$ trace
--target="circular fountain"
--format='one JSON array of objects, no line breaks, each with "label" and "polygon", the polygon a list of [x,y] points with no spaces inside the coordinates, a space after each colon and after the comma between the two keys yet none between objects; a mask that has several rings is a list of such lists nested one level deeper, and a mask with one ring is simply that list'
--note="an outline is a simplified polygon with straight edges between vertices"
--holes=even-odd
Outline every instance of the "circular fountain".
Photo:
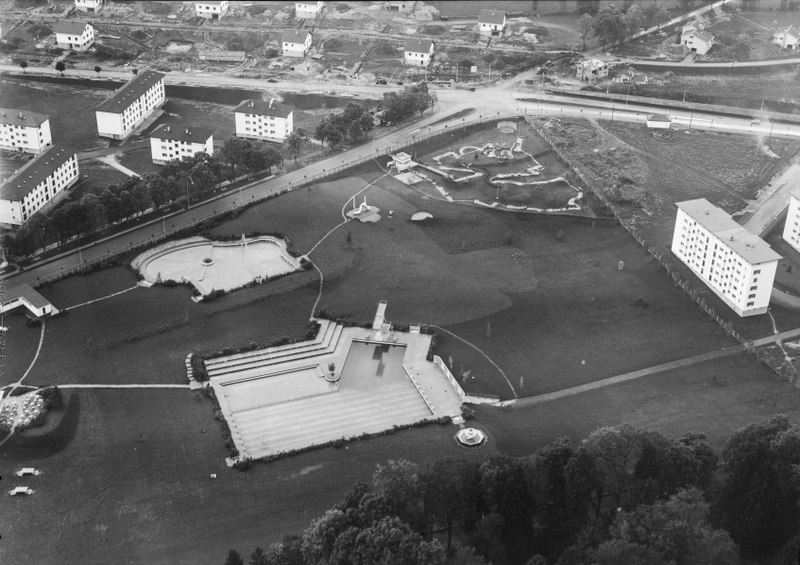
[{"label": "circular fountain", "polygon": [[486,442],[487,436],[483,431],[475,428],[462,428],[455,436],[457,442],[464,447],[480,447]]},{"label": "circular fountain", "polygon": [[214,264],[214,260],[210,257],[204,257],[201,262],[203,266],[210,266]]}]

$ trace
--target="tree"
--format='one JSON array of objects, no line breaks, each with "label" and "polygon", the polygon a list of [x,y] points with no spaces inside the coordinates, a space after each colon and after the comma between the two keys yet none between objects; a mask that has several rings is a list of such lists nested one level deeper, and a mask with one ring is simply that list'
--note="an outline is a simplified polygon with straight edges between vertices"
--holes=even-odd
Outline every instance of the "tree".
[{"label": "tree", "polygon": [[221,156],[224,161],[230,165],[231,169],[231,180],[235,175],[235,167],[240,166],[244,167],[249,154],[252,150],[252,144],[247,140],[233,136],[225,140],[223,147],[221,151]]},{"label": "tree", "polygon": [[131,71],[134,76],[138,75],[138,69],[134,67],[134,68],[131,69]]},{"label": "tree", "polygon": [[617,43],[625,38],[625,24],[623,15],[613,4],[599,11],[595,19],[594,34],[601,42],[603,47]]},{"label": "tree", "polygon": [[663,5],[659,5],[658,9],[655,13],[654,18],[659,30],[663,24],[667,23],[670,19],[670,14]]},{"label": "tree", "polygon": [[144,181],[149,193],[150,198],[156,210],[160,210],[160,207],[173,199],[167,180],[159,174],[151,174],[153,173],[145,175]]},{"label": "tree", "polygon": [[645,17],[641,8],[637,5],[632,5],[625,13],[624,20],[628,33],[634,33],[640,30],[644,25],[645,21]]},{"label": "tree", "polygon": [[593,16],[597,14],[600,9],[600,0],[577,0],[577,13],[583,15],[589,14],[587,15]]},{"label": "tree", "polygon": [[100,73],[102,70],[103,69],[99,66],[95,66],[94,69],[94,70],[99,78]]},{"label": "tree", "polygon": [[25,60],[20,60],[18,63],[19,67],[23,70],[24,73],[28,72],[26,70],[28,67],[28,62]]},{"label": "tree", "polygon": [[350,554],[353,565],[390,565],[404,563],[414,564],[441,565],[445,564],[445,556],[444,551],[438,541],[425,541],[422,536],[413,531],[409,526],[396,517],[386,516],[374,522],[368,527],[358,532],[355,536],[353,547]]},{"label": "tree", "polygon": [[354,141],[361,140],[365,134],[363,129],[359,121],[355,121],[350,124],[347,130],[347,137]]},{"label": "tree", "polygon": [[63,61],[59,61],[55,63],[55,69],[60,73],[63,78],[64,75],[64,71],[66,67],[65,63]]},{"label": "tree", "polygon": [[581,49],[585,50],[587,46],[587,41],[593,32],[595,21],[594,17],[590,13],[585,13],[577,20],[578,28],[581,41]]},{"label": "tree", "polygon": [[302,552],[302,538],[295,535],[287,535],[279,542],[272,544],[267,550],[265,556],[267,565],[306,565]]},{"label": "tree", "polygon": [[655,16],[659,9],[659,6],[656,0],[652,0],[643,6],[642,11],[644,18],[644,25],[648,28],[655,24],[656,22]]},{"label": "tree", "polygon": [[84,195],[81,200],[81,205],[84,209],[89,222],[91,231],[95,231],[105,225],[106,221],[104,207],[98,195],[89,193]]},{"label": "tree", "polygon": [[244,562],[240,554],[235,550],[230,550],[228,554],[227,558],[224,565],[244,565]]},{"label": "tree", "polygon": [[342,132],[337,128],[331,127],[327,132],[326,137],[331,147],[335,147],[336,145],[344,140],[344,136]]},{"label": "tree", "polygon": [[300,135],[296,132],[293,132],[288,135],[284,141],[284,153],[289,157],[294,159],[295,164],[297,164],[297,158],[301,153],[303,145],[307,142],[306,138]]},{"label": "tree", "polygon": [[256,547],[250,557],[249,565],[268,565],[266,554],[262,548]]},{"label": "tree", "polygon": [[429,517],[432,529],[446,532],[446,550],[449,555],[453,547],[453,540],[457,525],[467,530],[477,519],[478,480],[478,464],[467,460],[446,458],[435,461],[422,476],[422,484],[424,495],[425,512]]},{"label": "tree", "polygon": [[99,197],[104,210],[105,216],[109,223],[113,223],[122,219],[122,212],[121,203],[118,195],[119,187],[112,185],[102,191]]}]

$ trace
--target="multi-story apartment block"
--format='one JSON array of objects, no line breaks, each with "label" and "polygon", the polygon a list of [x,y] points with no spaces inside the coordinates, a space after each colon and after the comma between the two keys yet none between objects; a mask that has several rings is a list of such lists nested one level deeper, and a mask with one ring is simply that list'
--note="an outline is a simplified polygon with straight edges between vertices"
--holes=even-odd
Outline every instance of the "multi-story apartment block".
[{"label": "multi-story apartment block", "polygon": [[48,148],[40,155],[25,165],[0,185],[0,224],[12,228],[20,226],[39,210],[78,180],[79,176],[77,153],[62,146],[55,145]]},{"label": "multi-story apartment block", "polygon": [[782,258],[765,241],[745,229],[722,210],[712,205],[704,198],[677,203],[678,209],[671,248],[673,253],[685,264],[718,296],[741,317],[766,313],[769,303],[778,262]]},{"label": "multi-story apartment block", "polygon": [[283,56],[294,57],[305,57],[311,46],[312,40],[312,35],[309,31],[292,29],[290,30],[284,30],[281,35],[281,50]]},{"label": "multi-story apartment block", "polygon": [[480,35],[492,37],[502,36],[507,21],[505,12],[497,10],[483,9],[480,14],[479,21],[479,29]]},{"label": "multi-story apartment block", "polygon": [[800,252],[800,190],[795,190],[790,193],[790,198],[782,238],[796,251]]},{"label": "multi-story apartment block", "polygon": [[316,1],[295,1],[295,17],[303,19],[313,19],[323,10],[323,0],[318,0]]},{"label": "multi-story apartment block", "polygon": [[150,138],[152,161],[157,164],[165,164],[174,159],[181,159],[185,157],[190,157],[204,152],[212,156],[214,151],[213,142],[213,131],[209,129],[162,124],[151,133]]},{"label": "multi-story apartment block", "polygon": [[71,49],[78,52],[83,52],[89,49],[94,43],[94,29],[88,22],[72,21],[58,21],[54,29],[57,46],[64,49]]},{"label": "multi-story apartment block", "polygon": [[91,13],[98,12],[102,7],[104,3],[104,0],[75,0],[75,5],[76,9],[82,11]]},{"label": "multi-story apartment block", "polygon": [[43,151],[52,144],[49,117],[46,115],[23,110],[0,108],[0,148],[37,154]]},{"label": "multi-story apartment block", "polygon": [[434,43],[430,39],[410,38],[406,40],[404,51],[404,64],[408,65],[423,66],[427,66],[430,62],[434,52]]},{"label": "multi-story apartment block", "polygon": [[95,110],[98,133],[100,137],[109,137],[113,139],[124,139],[139,125],[143,122],[159,107],[165,102],[164,75],[153,71],[144,71],[115,92],[113,96],[99,105]]},{"label": "multi-story apartment block", "polygon": [[293,109],[278,103],[273,99],[268,102],[259,100],[245,100],[234,110],[236,135],[240,137],[283,142],[288,135],[293,132]]},{"label": "multi-story apartment block", "polygon": [[228,10],[230,3],[226,0],[220,1],[208,1],[194,2],[195,14],[197,17],[201,17],[209,19],[220,19]]}]

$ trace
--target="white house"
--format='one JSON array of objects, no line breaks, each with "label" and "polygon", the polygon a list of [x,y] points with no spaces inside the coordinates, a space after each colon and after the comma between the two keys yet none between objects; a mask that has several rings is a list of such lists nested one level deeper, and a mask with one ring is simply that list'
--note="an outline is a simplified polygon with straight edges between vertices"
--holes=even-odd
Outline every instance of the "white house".
[{"label": "white house", "polygon": [[416,4],[415,0],[389,0],[384,3],[384,9],[391,11],[397,11],[401,13],[405,13],[409,14],[413,12]]},{"label": "white house", "polygon": [[800,190],[795,190],[790,193],[790,199],[787,211],[787,215],[782,236],[785,241],[794,249],[800,253]]},{"label": "white house", "polygon": [[681,40],[681,44],[690,51],[694,51],[698,54],[703,55],[709,51],[713,45],[714,41],[714,35],[701,29],[692,29],[687,31],[687,33],[682,33]]},{"label": "white house", "polygon": [[260,100],[244,100],[234,111],[236,136],[241,137],[279,142],[283,142],[288,135],[293,132],[293,109],[279,103],[274,98],[268,102]]},{"label": "white house", "polygon": [[418,66],[428,66],[434,53],[434,43],[430,39],[412,38],[406,40],[404,51],[404,64]]},{"label": "white house", "polygon": [[148,70],[140,73],[117,91],[114,95],[99,105],[95,110],[97,123],[98,135],[102,137],[109,137],[113,139],[124,139],[139,125],[143,122],[159,107],[165,102],[164,74]]},{"label": "white house", "polygon": [[324,5],[322,0],[315,1],[295,1],[295,17],[303,19],[314,19],[322,10]]},{"label": "white house", "polygon": [[781,258],[767,243],[741,226],[722,210],[712,205],[704,198],[677,203],[678,209],[671,250],[687,266],[719,297],[740,316],[748,316],[766,313],[769,303],[778,262]]},{"label": "white house", "polygon": [[610,64],[606,61],[596,58],[579,61],[576,67],[576,74],[579,79],[586,82],[593,83],[603,78],[608,77],[610,69]]},{"label": "white house", "polygon": [[653,114],[648,117],[646,122],[647,128],[652,129],[670,129],[671,125],[671,119],[669,116],[662,114]]},{"label": "white house", "polygon": [[73,185],[79,178],[77,152],[54,144],[25,165],[0,185],[0,224],[10,228],[19,227],[44,206],[59,195],[64,190]]},{"label": "white house", "polygon": [[480,35],[494,37],[502,36],[507,20],[505,11],[483,9],[480,14],[479,21],[479,29]]},{"label": "white house", "polygon": [[209,19],[220,19],[228,11],[229,3],[227,0],[223,0],[219,1],[210,1],[194,2],[195,16]]},{"label": "white house", "polygon": [[103,7],[104,0],[75,0],[75,5],[76,9],[80,11],[92,13],[97,12]]},{"label": "white house", "polygon": [[0,148],[37,154],[41,152],[52,144],[49,116],[24,110],[0,108]]},{"label": "white house", "polygon": [[78,52],[83,52],[89,49],[94,42],[94,29],[88,22],[72,21],[58,21],[54,29],[57,46],[64,49],[71,49]]},{"label": "white house", "polygon": [[284,30],[281,35],[281,47],[283,56],[294,57],[305,57],[311,46],[312,40],[312,34],[305,30]]},{"label": "white house", "polygon": [[6,290],[0,303],[0,313],[5,313],[20,307],[24,307],[35,316],[40,318],[49,315],[58,313],[58,311],[51,303],[35,290],[28,283],[23,283],[7,290]]},{"label": "white house", "polygon": [[199,153],[204,152],[212,156],[214,152],[213,141],[213,133],[211,129],[162,124],[150,134],[150,140],[152,161],[157,164],[165,164],[171,160],[194,156]]},{"label": "white house", "polygon": [[791,25],[784,30],[773,34],[772,42],[777,44],[784,49],[796,49],[800,43],[800,32],[795,26]]}]

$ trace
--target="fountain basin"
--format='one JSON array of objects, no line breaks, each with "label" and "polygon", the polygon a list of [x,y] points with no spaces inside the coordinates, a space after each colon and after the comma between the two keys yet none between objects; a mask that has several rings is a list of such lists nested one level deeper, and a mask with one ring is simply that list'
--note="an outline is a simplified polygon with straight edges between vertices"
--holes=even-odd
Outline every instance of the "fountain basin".
[{"label": "fountain basin", "polygon": [[462,428],[456,435],[456,441],[461,445],[467,447],[479,447],[484,444],[487,438],[486,434],[481,430],[474,428]]}]

